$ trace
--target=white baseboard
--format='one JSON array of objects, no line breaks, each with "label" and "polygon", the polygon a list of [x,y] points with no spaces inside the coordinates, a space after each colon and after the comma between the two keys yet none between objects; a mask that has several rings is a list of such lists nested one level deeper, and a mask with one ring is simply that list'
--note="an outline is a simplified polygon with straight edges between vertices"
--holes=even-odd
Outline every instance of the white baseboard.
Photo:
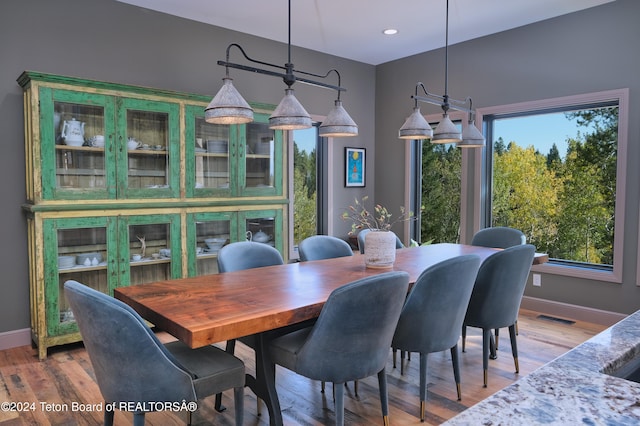
[{"label": "white baseboard", "polygon": [[0,333],[0,350],[4,350],[9,349],[20,346],[31,345],[31,330],[28,328],[25,329],[15,330]]},{"label": "white baseboard", "polygon": [[568,319],[593,323],[608,326],[613,325],[628,316],[623,314],[586,307],[548,300],[524,296],[521,304],[521,308],[535,311],[547,314],[564,319]]}]

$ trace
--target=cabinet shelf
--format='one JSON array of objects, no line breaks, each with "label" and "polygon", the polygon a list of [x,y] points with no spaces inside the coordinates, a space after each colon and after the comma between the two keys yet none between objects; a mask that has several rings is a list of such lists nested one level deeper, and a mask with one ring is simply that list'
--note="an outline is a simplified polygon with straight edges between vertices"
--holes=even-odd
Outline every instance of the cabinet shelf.
[{"label": "cabinet shelf", "polygon": [[196,152],[195,155],[196,157],[200,157],[219,158],[227,158],[230,156],[226,153],[218,153],[200,152]]},{"label": "cabinet shelf", "polygon": [[62,176],[85,176],[104,177],[105,173],[104,169],[98,169],[76,168],[56,168],[56,174]]},{"label": "cabinet shelf", "polygon": [[164,150],[142,149],[136,149],[134,150],[128,150],[128,155],[153,155],[151,156],[163,155],[163,156],[168,154],[168,151]]},{"label": "cabinet shelf", "polygon": [[58,271],[61,274],[76,273],[78,272],[97,271],[106,269],[107,264],[106,262],[102,262],[97,265],[93,266],[76,265],[69,268],[59,268]]},{"label": "cabinet shelf", "polygon": [[55,145],[55,150],[70,151],[90,152],[97,153],[104,153],[105,149],[102,147],[79,146],[63,145]]},{"label": "cabinet shelf", "polygon": [[145,257],[138,261],[130,261],[130,265],[133,267],[138,266],[145,266],[155,264],[163,264],[170,263],[171,259],[167,257],[161,257],[157,259],[150,257]]}]

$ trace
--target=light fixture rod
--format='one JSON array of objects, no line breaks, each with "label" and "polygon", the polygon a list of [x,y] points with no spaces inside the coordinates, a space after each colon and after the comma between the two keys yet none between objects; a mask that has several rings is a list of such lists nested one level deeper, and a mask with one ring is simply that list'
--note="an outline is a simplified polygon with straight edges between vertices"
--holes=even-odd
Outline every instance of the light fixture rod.
[{"label": "light fixture rod", "polygon": [[[238,69],[282,78],[286,81],[286,79],[292,77],[289,73],[278,72],[241,64],[229,62],[230,50],[233,47],[238,48],[246,60],[262,65],[282,70],[289,71],[288,67],[261,61],[249,57],[241,46],[236,43],[232,43],[227,47],[226,56],[227,61],[217,61],[217,64],[226,67],[228,77],[228,68]],[[346,89],[340,86],[340,75],[337,70],[333,69],[328,71],[325,75],[321,75],[303,71],[291,69],[291,72],[294,72],[315,77],[326,78],[331,72],[335,72],[338,77],[338,86],[306,78],[294,77],[294,81],[299,81],[306,84],[338,91],[339,94],[342,91],[346,91]]]},{"label": "light fixture rod", "polygon": [[[416,107],[418,101],[429,103],[435,105],[442,106],[446,101],[447,109],[452,109],[469,113],[475,113],[475,111],[472,107],[472,100],[469,96],[463,101],[449,98],[446,94],[442,96],[431,93],[429,93],[423,83],[420,82],[416,84],[415,94],[410,97],[415,100]],[[424,92],[425,96],[418,95],[418,91],[419,87]],[[465,107],[468,101],[469,107]]]},{"label": "light fixture rod", "polygon": [[445,72],[444,91],[444,95],[443,99],[445,104],[447,108],[449,107],[448,100],[448,43],[449,21],[449,0],[446,0],[446,15],[445,38]]}]

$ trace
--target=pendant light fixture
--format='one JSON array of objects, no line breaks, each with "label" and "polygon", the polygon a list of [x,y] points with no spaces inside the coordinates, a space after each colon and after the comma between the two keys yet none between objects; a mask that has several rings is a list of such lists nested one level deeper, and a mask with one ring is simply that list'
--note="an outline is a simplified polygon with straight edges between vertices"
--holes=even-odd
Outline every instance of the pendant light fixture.
[{"label": "pendant light fixture", "polygon": [[[295,69],[291,59],[291,0],[288,0],[288,62],[283,66],[277,65],[253,59],[248,56],[240,45],[233,43],[228,46],[226,52],[226,61],[217,61],[218,65],[225,66],[226,71],[222,87],[205,109],[205,120],[210,123],[223,124],[241,124],[253,121],[253,110],[235,88],[229,75],[229,68],[233,68],[282,78],[286,85],[284,97],[269,118],[269,128],[277,130],[293,130],[304,129],[312,127],[312,121],[310,116],[294,95],[293,84],[298,81],[315,86],[338,91],[337,98],[334,108],[328,114],[326,120],[320,125],[319,136],[332,137],[357,136],[358,132],[358,127],[343,107],[340,98],[340,92],[347,90],[341,87],[340,75],[336,69],[329,70],[325,75],[316,74]],[[276,70],[260,68],[248,65],[233,63],[229,61],[230,51],[232,47],[238,48],[246,60],[252,63],[273,68]],[[327,78],[333,71],[338,77],[338,86],[311,79],[307,77]]]},{"label": "pendant light fixture", "polygon": [[[431,139],[432,143],[444,144],[449,143],[456,143],[458,147],[479,147],[484,146],[484,138],[474,124],[475,116],[471,98],[467,98],[463,101],[451,99],[448,94],[448,38],[449,16],[449,0],[446,0],[445,70],[445,92],[443,96],[436,95],[428,92],[424,84],[420,82],[415,86],[415,93],[412,97],[414,101],[414,110],[399,130],[399,139]],[[443,117],[434,131],[419,110],[418,101],[441,106],[443,113]],[[461,111],[468,113],[468,123],[461,133],[451,120],[448,113],[450,109]],[[425,95],[419,95],[419,88],[423,91]],[[468,101],[470,107],[465,107]]]}]

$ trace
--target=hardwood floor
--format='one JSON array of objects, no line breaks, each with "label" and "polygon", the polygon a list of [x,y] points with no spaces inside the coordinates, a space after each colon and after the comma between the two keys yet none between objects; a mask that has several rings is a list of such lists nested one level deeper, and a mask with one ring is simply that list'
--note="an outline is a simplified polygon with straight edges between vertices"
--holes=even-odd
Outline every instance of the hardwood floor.
[{"label": "hardwood floor", "polygon": [[[570,324],[539,317],[538,313],[524,310],[520,312],[518,341],[520,374],[515,374],[507,330],[501,330],[498,359],[490,361],[488,388],[482,388],[482,375],[481,335],[477,329],[468,328],[466,353],[460,353],[462,387],[462,402],[457,400],[449,351],[430,355],[428,361],[428,399],[425,424],[436,426],[581,343],[607,327],[601,325],[581,322]],[[88,411],[92,404],[99,404],[102,400],[89,359],[81,344],[51,349],[49,357],[44,361],[39,361],[36,350],[28,346],[0,351],[0,402],[12,402],[21,405],[22,412],[0,410],[0,425],[102,425],[102,411]],[[325,394],[320,392],[320,383],[303,378],[278,366],[276,382],[285,425],[329,425],[334,423],[333,404],[330,383]],[[405,373],[401,376],[399,367],[393,370],[390,353],[387,370],[389,391],[390,419],[392,425],[406,425],[419,424],[418,378],[419,354],[413,354],[412,359],[405,362]],[[345,423],[351,425],[382,424],[376,376],[359,381],[358,396],[354,394],[353,383],[349,383],[345,393]],[[222,401],[229,409],[219,414],[213,409],[214,397],[199,401],[199,408],[192,418],[195,425],[234,425],[232,392],[226,392]],[[256,397],[248,389],[245,393],[245,425],[269,425],[266,407],[262,407],[263,416],[256,416]],[[148,425],[183,425],[187,417],[184,413],[159,412],[146,414]],[[241,344],[237,344],[237,355],[245,361],[248,371],[254,371],[253,352]],[[132,415],[116,411],[115,425],[131,424]],[[170,341],[172,337],[163,333],[157,333],[162,341]],[[84,407],[71,404],[88,404]]]}]

